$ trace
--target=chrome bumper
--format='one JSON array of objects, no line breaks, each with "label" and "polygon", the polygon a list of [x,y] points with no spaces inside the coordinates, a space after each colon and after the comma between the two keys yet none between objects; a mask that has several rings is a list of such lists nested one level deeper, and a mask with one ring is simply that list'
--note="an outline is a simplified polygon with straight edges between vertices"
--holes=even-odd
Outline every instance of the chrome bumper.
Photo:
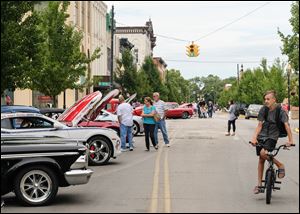
[{"label": "chrome bumper", "polygon": [[77,185],[84,184],[88,183],[88,182],[90,178],[93,173],[94,172],[90,169],[83,170],[77,169],[78,170],[73,170],[69,171],[64,174],[66,181],[71,185]]}]

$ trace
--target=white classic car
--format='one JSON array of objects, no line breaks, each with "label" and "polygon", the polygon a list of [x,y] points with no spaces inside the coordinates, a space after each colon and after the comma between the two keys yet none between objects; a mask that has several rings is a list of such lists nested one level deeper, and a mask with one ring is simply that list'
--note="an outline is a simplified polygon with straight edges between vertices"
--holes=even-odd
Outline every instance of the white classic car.
[{"label": "white classic car", "polygon": [[[1,133],[17,135],[44,136],[42,137],[54,136],[81,140],[86,142],[88,148],[93,148],[89,154],[89,163],[92,165],[102,165],[107,163],[112,158],[116,158],[120,153],[120,139],[116,131],[111,129],[95,127],[78,127],[77,124],[83,120],[93,120],[98,115],[97,110],[98,107],[103,105],[101,98],[102,96],[101,92],[97,91],[84,97],[83,99],[77,102],[63,113],[58,119],[59,121],[53,119],[37,113],[1,113]],[[120,92],[114,90],[106,96],[116,96],[114,95]],[[67,126],[68,122],[72,124],[72,127]]]},{"label": "white classic car", "polygon": [[[133,134],[133,135],[137,136],[140,133],[144,133],[143,121],[142,117],[134,115],[133,118],[133,120],[134,124],[132,128]],[[107,121],[118,122],[118,116],[115,114],[109,112],[103,109],[101,110],[102,114],[98,116],[95,120],[96,121]]]}]

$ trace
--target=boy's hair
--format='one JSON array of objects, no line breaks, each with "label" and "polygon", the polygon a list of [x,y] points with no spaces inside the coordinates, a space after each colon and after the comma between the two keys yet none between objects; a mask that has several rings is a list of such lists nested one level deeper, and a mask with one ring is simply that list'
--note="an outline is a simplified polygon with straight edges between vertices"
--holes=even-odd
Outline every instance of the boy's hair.
[{"label": "boy's hair", "polygon": [[275,90],[269,90],[265,92],[263,97],[264,99],[266,95],[271,94],[272,94],[276,101],[277,101],[277,95]]}]

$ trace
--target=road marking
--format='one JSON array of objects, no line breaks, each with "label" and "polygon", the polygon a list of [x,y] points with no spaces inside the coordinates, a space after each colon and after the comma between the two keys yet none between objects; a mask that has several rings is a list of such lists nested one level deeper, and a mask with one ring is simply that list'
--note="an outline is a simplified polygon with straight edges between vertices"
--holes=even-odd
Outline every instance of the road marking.
[{"label": "road marking", "polygon": [[159,185],[159,181],[160,163],[160,159],[162,151],[162,148],[159,148],[158,153],[156,157],[155,163],[155,167],[153,179],[153,186],[151,199],[151,203],[150,210],[149,212],[154,213],[156,213],[158,208],[158,201]]},{"label": "road marking", "polygon": [[170,185],[169,172],[168,155],[168,151],[169,151],[168,149],[165,153],[164,170],[164,203],[164,212],[167,213],[171,213],[171,202]]}]

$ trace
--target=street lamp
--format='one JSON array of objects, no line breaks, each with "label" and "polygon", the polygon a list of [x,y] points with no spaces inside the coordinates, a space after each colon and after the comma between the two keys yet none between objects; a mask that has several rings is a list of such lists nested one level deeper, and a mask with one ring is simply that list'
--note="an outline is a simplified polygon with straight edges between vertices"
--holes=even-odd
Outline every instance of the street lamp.
[{"label": "street lamp", "polygon": [[288,84],[288,108],[289,118],[290,116],[290,81],[291,69],[292,71],[291,66],[289,62],[286,69],[287,70]]}]

